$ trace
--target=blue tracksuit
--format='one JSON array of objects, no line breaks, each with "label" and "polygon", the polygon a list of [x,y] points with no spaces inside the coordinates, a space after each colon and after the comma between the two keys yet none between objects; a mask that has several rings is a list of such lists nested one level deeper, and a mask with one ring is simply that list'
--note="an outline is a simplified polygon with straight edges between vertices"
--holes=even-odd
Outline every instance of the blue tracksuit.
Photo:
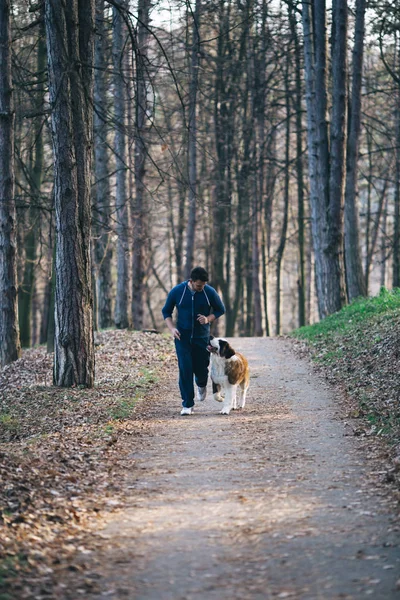
[{"label": "blue tracksuit", "polygon": [[193,375],[198,386],[204,388],[207,384],[210,355],[207,350],[210,334],[210,324],[201,325],[197,320],[199,314],[207,316],[213,313],[217,319],[226,312],[223,302],[214,288],[206,284],[202,292],[192,292],[188,285],[188,280],[172,288],[168,296],[162,311],[164,319],[172,316],[173,311],[176,306],[178,314],[176,326],[182,336],[180,340],[175,339],[175,345],[178,359],[179,371],[179,385],[182,398],[182,405],[187,408],[194,406],[194,396]]}]

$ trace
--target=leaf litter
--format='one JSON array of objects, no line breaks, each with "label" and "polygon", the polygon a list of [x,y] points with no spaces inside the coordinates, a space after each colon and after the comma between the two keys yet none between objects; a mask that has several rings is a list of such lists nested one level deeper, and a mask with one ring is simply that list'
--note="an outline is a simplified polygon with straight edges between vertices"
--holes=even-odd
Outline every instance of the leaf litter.
[{"label": "leaf litter", "polygon": [[364,440],[364,444],[371,457],[376,459],[376,470],[380,470],[382,482],[394,486],[400,500],[400,309],[370,317],[354,323],[349,322],[349,330],[317,335],[312,341],[292,340],[298,354],[311,356],[317,369],[322,371],[327,380],[338,389],[338,404],[344,412],[351,434]]},{"label": "leaf litter", "polygon": [[176,361],[172,342],[169,337],[151,332],[114,331],[108,330],[96,334],[96,383],[94,389],[52,387],[52,356],[47,354],[44,347],[27,350],[20,359],[0,370],[0,596],[2,600],[14,598],[49,598],[58,586],[62,591],[64,575],[73,572],[82,576],[82,594],[89,589],[95,590],[97,575],[88,578],[86,563],[77,564],[75,557],[78,552],[89,559],[100,539],[89,534],[100,529],[107,512],[116,511],[124,502],[122,482],[135,467],[132,451],[139,447],[142,433],[148,425],[148,416],[152,414],[151,399],[162,390],[162,375],[170,361]]}]

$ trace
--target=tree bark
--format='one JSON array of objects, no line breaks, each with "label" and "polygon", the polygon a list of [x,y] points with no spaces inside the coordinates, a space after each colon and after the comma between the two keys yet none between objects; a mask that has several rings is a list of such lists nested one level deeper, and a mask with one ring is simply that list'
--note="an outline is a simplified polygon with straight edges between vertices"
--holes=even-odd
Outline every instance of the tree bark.
[{"label": "tree bark", "polygon": [[386,287],[386,272],[387,250],[387,227],[388,205],[388,196],[386,196],[383,212],[383,216],[381,233],[380,248],[380,263],[381,267],[380,272],[380,283],[381,287]]},{"label": "tree bark", "polygon": [[47,38],[50,100],[52,111],[52,130],[55,178],[56,250],[55,333],[54,385],[64,386],[83,385],[92,387],[94,382],[93,303],[91,276],[90,243],[91,216],[91,194],[93,81],[94,0],[45,0],[45,18]]},{"label": "tree bark", "polygon": [[389,183],[388,177],[386,175],[384,182],[383,188],[380,194],[378,202],[378,207],[371,234],[367,231],[369,237],[371,238],[366,245],[365,270],[365,282],[366,292],[368,295],[370,273],[376,249],[378,238],[378,234],[381,227],[381,222],[385,204],[387,200],[387,191]]},{"label": "tree bark", "polygon": [[296,19],[291,1],[289,4],[289,17],[291,33],[293,39],[294,49],[295,71],[295,93],[294,97],[296,116],[296,161],[298,212],[297,216],[298,228],[298,248],[299,266],[297,288],[298,286],[298,327],[304,326],[306,322],[306,289],[305,266],[305,224],[304,191],[303,156],[302,123],[302,91],[301,68],[301,51]]},{"label": "tree bark", "polygon": [[332,67],[332,112],[330,134],[330,167],[329,190],[328,233],[328,244],[325,250],[330,262],[330,270],[329,281],[333,280],[333,286],[329,282],[329,287],[334,294],[334,298],[327,297],[327,306],[331,313],[340,309],[345,304],[344,258],[343,219],[346,172],[347,124],[348,93],[347,40],[347,0],[334,0],[332,19],[334,25],[333,32]]},{"label": "tree bark", "polygon": [[14,195],[14,113],[11,70],[11,41],[10,0],[3,0],[0,4],[0,62],[1,66],[0,79],[0,222],[0,367],[20,358],[20,346],[18,324],[17,291],[16,234],[16,215]]},{"label": "tree bark", "polygon": [[106,43],[106,30],[104,26],[105,17],[104,10],[104,0],[96,0],[95,74],[94,87],[94,136],[95,142],[94,146],[95,178],[94,194],[95,206],[94,226],[95,242],[94,253],[96,272],[96,299],[98,324],[100,328],[107,328],[113,325],[111,298],[112,283],[111,270],[112,253],[110,221],[110,193],[107,136],[107,96],[106,92],[107,86],[105,49]]},{"label": "tree bark", "polygon": [[136,132],[135,153],[135,190],[136,194],[133,211],[133,257],[132,280],[132,321],[134,329],[142,329],[144,312],[145,296],[145,263],[146,225],[145,221],[147,212],[146,206],[144,178],[145,174],[146,152],[146,124],[147,96],[146,85],[148,65],[148,32],[150,0],[139,0],[138,8],[136,71],[136,107],[135,128]]},{"label": "tree bark", "polygon": [[345,301],[343,273],[342,230],[342,221],[344,178],[344,153],[346,114],[346,58],[345,53],[347,13],[344,0],[338,0],[334,4],[335,39],[334,43],[335,49],[332,59],[333,73],[333,107],[331,145],[332,151],[330,157],[327,118],[327,84],[326,65],[327,61],[326,12],[325,0],[313,0],[313,22],[311,18],[309,1],[304,0],[302,6],[304,42],[307,117],[311,219],[315,262],[315,270],[319,315],[321,319],[340,309]]},{"label": "tree bark", "polygon": [[193,262],[195,243],[196,219],[197,187],[197,118],[196,114],[197,108],[197,100],[198,78],[200,50],[200,0],[196,0],[193,16],[193,23],[192,44],[190,68],[189,102],[188,119],[188,166],[189,188],[188,218],[186,242],[186,256],[185,273],[187,279],[193,267]]},{"label": "tree bark", "polygon": [[[252,203],[252,285],[253,293],[254,315],[254,335],[258,337],[263,337],[261,301],[261,291],[259,278],[260,272],[260,258],[259,235],[259,208],[257,194],[257,190],[255,190]],[[254,184],[256,175],[254,173]]]},{"label": "tree bark", "polygon": [[[395,182],[394,205],[394,210],[393,245],[392,284],[394,289],[400,287],[400,78],[397,82],[396,104],[395,117],[396,136],[395,165],[395,172],[396,178]],[[398,57],[400,60],[400,48],[398,51]]]},{"label": "tree bark", "polygon": [[285,153],[285,174],[284,197],[283,220],[279,245],[277,250],[276,275],[276,335],[280,335],[281,331],[281,269],[284,252],[286,244],[286,240],[288,224],[289,198],[290,170],[290,127],[291,123],[290,112],[290,98],[289,71],[290,51],[288,47],[286,60],[285,83],[286,122]]},{"label": "tree bark", "polygon": [[35,273],[37,254],[37,248],[39,217],[39,211],[44,162],[43,139],[43,117],[45,88],[44,83],[44,76],[46,65],[46,49],[44,23],[40,28],[37,50],[37,75],[38,79],[37,88],[38,97],[35,103],[35,109],[39,116],[35,117],[34,124],[34,161],[30,180],[31,194],[31,206],[29,212],[29,218],[28,231],[25,238],[25,261],[22,285],[19,289],[19,318],[21,347],[28,347],[32,346],[32,303],[35,286]]},{"label": "tree bark", "polygon": [[[129,262],[129,204],[127,194],[126,132],[125,114],[126,108],[126,92],[123,69],[123,51],[126,34],[123,17],[118,9],[113,7],[113,55],[115,99],[114,103],[115,109],[115,133],[114,144],[116,167],[116,209],[118,238],[117,243],[117,283],[115,313],[114,317],[116,328],[121,329],[128,328],[130,324],[129,311],[129,291],[130,285]],[[125,10],[125,3],[121,5]]]},{"label": "tree bark", "polygon": [[359,236],[359,214],[357,192],[357,185],[359,144],[361,125],[361,99],[362,77],[366,0],[357,0],[353,54],[352,75],[352,88],[349,115],[349,132],[347,148],[347,157],[345,201],[344,210],[345,225],[344,229],[345,241],[345,258],[347,293],[350,302],[360,296],[365,296],[367,291],[363,274],[361,252]]}]

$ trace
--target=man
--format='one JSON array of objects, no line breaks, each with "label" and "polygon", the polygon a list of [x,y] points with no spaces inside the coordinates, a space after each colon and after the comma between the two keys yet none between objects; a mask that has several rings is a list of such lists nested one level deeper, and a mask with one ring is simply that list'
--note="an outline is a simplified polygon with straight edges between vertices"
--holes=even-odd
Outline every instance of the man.
[{"label": "man", "polygon": [[[223,302],[214,288],[207,284],[208,278],[207,271],[201,267],[196,267],[191,272],[190,279],[176,286],[170,291],[162,311],[165,321],[174,339],[178,361],[179,371],[179,384],[182,400],[182,406],[181,415],[189,415],[193,413],[194,399],[194,390],[193,377],[194,375],[197,387],[197,399],[201,401],[205,400],[210,357],[207,347],[210,335],[210,324],[226,312]],[[172,318],[172,314],[175,307],[177,308],[177,322],[175,327]]]}]

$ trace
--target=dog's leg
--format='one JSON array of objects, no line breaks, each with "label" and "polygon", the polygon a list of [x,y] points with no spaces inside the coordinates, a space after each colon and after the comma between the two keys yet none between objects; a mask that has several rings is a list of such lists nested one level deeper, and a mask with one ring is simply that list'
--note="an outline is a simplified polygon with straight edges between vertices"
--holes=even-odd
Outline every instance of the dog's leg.
[{"label": "dog's leg", "polygon": [[222,403],[223,399],[220,393],[221,387],[219,384],[214,384],[216,383],[212,382],[212,388],[214,401],[215,400]]},{"label": "dog's leg", "polygon": [[228,384],[225,384],[225,397],[223,403],[223,407],[220,413],[223,414],[229,415],[230,412],[232,408],[233,402],[234,389],[235,387]]},{"label": "dog's leg", "polygon": [[243,382],[242,393],[242,400],[241,405],[242,409],[245,407],[247,391],[249,386],[244,383]]},{"label": "dog's leg", "polygon": [[232,400],[232,408],[233,410],[237,410],[240,406],[237,392],[238,392],[238,387],[236,384],[234,387],[233,385]]},{"label": "dog's leg", "polygon": [[243,389],[241,385],[237,386],[237,400],[234,406],[234,408],[239,409],[242,407],[243,395]]}]

